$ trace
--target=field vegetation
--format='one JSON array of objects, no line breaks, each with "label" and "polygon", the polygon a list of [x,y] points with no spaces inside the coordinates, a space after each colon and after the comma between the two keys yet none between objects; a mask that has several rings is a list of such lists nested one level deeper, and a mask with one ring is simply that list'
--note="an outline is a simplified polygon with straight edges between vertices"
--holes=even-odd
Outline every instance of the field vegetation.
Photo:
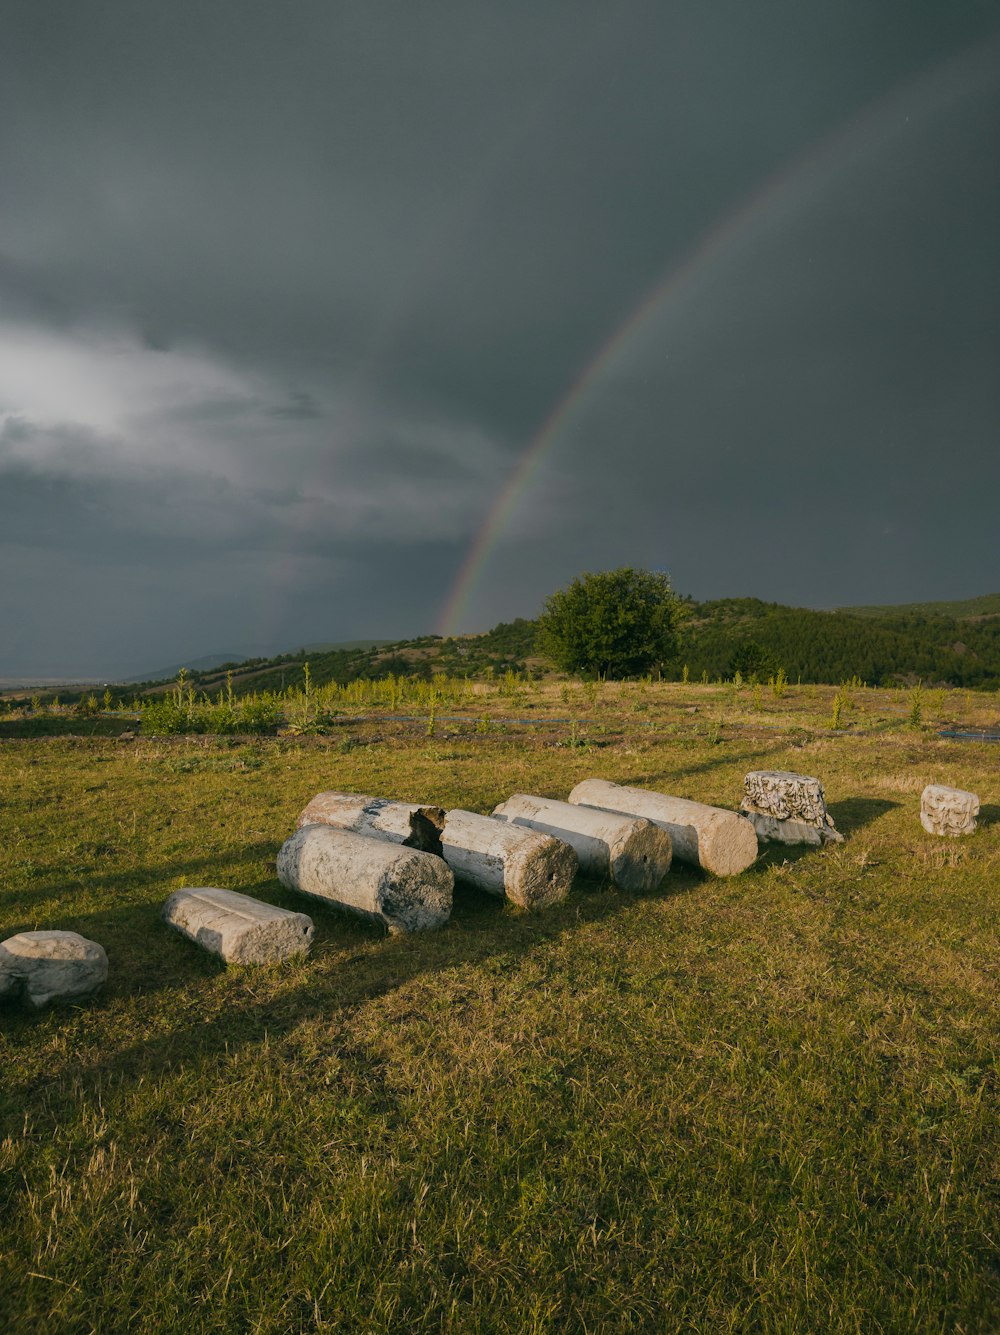
[{"label": "field vegetation", "polygon": [[[0,723],[0,932],[66,927],[104,943],[112,968],[106,988],[89,1004],[31,1015],[6,1008],[0,1019],[0,1327],[9,1332],[587,1331],[990,1332],[1000,1328],[998,1067],[1000,804],[996,745],[939,735],[998,730],[997,694],[732,679],[722,684],[535,680],[516,674],[490,681],[399,684],[348,682],[314,706],[330,715],[279,735],[143,735],[125,711],[15,711]],[[559,796],[592,774],[735,807],[748,768],[788,768],[820,776],[844,844],[811,851],[770,847],[742,877],[715,881],[678,865],[657,893],[632,898],[603,883],[578,884],[564,905],[531,917],[461,888],[447,929],[399,939],[310,903],[317,938],[308,959],[273,968],[226,968],[160,923],[161,903],[177,887],[218,884],[292,907],[274,872],[274,856],[309,796],[329,786],[487,811],[516,790]],[[918,823],[919,791],[930,781],[975,789],[984,801],[980,831],[961,842],[931,838]]]},{"label": "field vegetation", "polygon": [[[516,676],[537,679],[553,676],[558,668],[591,676],[636,676],[652,670],[657,679],[719,683],[737,678],[766,685],[774,677],[801,684],[836,684],[856,680],[870,686],[1000,689],[1000,594],[958,602],[816,611],[742,598],[699,603],[689,599],[660,598],[669,614],[656,626],[640,611],[637,621],[628,599],[615,592],[615,579],[627,575],[640,583],[635,602],[644,602],[642,581],[663,583],[656,595],[669,591],[665,578],[651,572],[621,571],[585,577],[549,599],[548,622],[519,618],[482,634],[447,637],[432,635],[394,642],[354,642],[330,648],[319,647],[202,670],[183,670],[176,680],[75,688],[0,691],[0,710],[38,713],[68,708],[95,715],[111,707],[139,712],[147,704],[166,700],[157,729],[166,732],[178,713],[169,704],[179,685],[188,702],[187,719],[199,719],[198,730],[220,732],[275,731],[290,701],[317,688],[406,680],[430,684],[450,679],[492,681]],[[614,608],[617,623],[609,630],[604,611]],[[581,599],[582,586],[598,596]],[[249,696],[252,704],[232,707]]]}]

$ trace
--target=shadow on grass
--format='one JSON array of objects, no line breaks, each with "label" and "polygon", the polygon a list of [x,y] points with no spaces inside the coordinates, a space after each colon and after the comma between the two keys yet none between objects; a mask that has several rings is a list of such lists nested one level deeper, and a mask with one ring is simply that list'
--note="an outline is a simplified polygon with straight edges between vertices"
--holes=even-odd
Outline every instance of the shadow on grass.
[{"label": "shadow on grass", "polygon": [[778,866],[795,864],[801,860],[820,854],[821,849],[812,845],[789,845],[776,842],[768,842],[760,844],[760,852],[754,866],[758,869],[767,869],[773,866]]},{"label": "shadow on grass", "polygon": [[[0,1097],[0,1118],[19,1125],[29,1105],[55,1118],[78,1105],[81,1096],[109,1083],[128,1084],[220,1056],[246,1044],[282,1038],[304,1023],[317,1020],[340,1025],[361,1007],[419,979],[463,966],[477,966],[493,958],[499,976],[537,947],[586,925],[632,911],[642,899],[686,895],[702,883],[698,872],[672,872],[663,889],[644,895],[627,895],[610,887],[583,882],[563,904],[536,915],[509,912],[500,901],[460,886],[449,925],[440,931],[385,939],[379,926],[287,893],[273,880],[245,889],[265,899],[307,911],[317,927],[312,953],[306,961],[264,968],[229,968],[159,922],[159,904],[81,916],[74,928],[107,942],[111,972],[108,984],[87,1009],[119,1012],[132,996],[174,990],[178,1016],[190,1017],[196,998],[183,996],[184,989],[215,978],[228,990],[222,1010],[210,1018],[188,1022],[103,1052],[98,1060],[85,1064],[71,1051],[64,1066],[36,1080],[5,1089]],[[17,1011],[4,1026],[15,1042],[56,1011],[37,1016]],[[155,1025],[171,1002],[146,1019],[122,1013],[114,1031],[126,1039],[145,1023]],[[272,989],[289,969],[302,971],[302,981],[292,988]],[[120,955],[127,935],[131,940],[132,959]],[[136,946],[136,928],[142,929],[141,946]]]},{"label": "shadow on grass", "polygon": [[0,722],[0,740],[34,740],[42,738],[116,738],[127,732],[134,732],[138,726],[134,720],[97,718],[82,716],[40,716],[26,719],[6,719]]},{"label": "shadow on grass", "polygon": [[855,797],[828,804],[828,810],[838,831],[847,836],[871,824],[887,812],[900,807],[900,803],[886,799],[863,797]]},{"label": "shadow on grass", "polygon": [[[26,906],[64,897],[68,894],[83,894],[137,891],[162,884],[180,876],[188,877],[195,872],[200,876],[213,870],[266,858],[273,863],[280,845],[274,841],[261,841],[241,848],[238,856],[231,852],[211,857],[185,858],[125,871],[103,872],[98,864],[83,875],[68,874],[57,879],[50,878],[40,884],[5,892],[5,901],[12,906]],[[29,930],[22,926],[10,931]]]},{"label": "shadow on grass", "polygon": [[[709,772],[723,766],[745,764],[749,768],[765,768],[759,763],[765,758],[788,751],[788,742],[783,742],[763,749],[755,747],[731,750],[724,740],[719,745],[712,758],[697,764],[652,773],[644,772],[615,780],[624,785],[641,786],[675,780]],[[734,808],[738,805],[742,794],[736,793],[734,797]]]},{"label": "shadow on grass", "polygon": [[982,804],[977,822],[982,826],[988,826],[1000,824],[1000,805],[994,804]]}]

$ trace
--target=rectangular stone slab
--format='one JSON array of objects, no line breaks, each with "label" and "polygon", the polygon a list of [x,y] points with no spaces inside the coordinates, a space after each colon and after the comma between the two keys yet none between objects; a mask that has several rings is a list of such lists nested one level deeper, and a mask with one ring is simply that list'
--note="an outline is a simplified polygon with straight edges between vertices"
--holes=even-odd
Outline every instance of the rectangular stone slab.
[{"label": "rectangular stone slab", "polygon": [[164,906],[163,918],[171,927],[228,963],[273,963],[295,954],[307,952],[313,938],[314,926],[308,915],[283,909],[230,890],[212,887],[181,889],[171,895]]}]

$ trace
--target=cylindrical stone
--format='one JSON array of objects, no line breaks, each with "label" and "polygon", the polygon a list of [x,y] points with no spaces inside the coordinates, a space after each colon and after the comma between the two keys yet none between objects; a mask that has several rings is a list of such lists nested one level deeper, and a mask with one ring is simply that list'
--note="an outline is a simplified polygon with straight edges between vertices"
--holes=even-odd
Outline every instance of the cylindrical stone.
[{"label": "cylindrical stone", "polygon": [[457,809],[446,812],[441,853],[456,877],[524,908],[539,909],[561,901],[568,893],[578,865],[574,850],[562,840],[472,812]]},{"label": "cylindrical stone", "polygon": [[108,973],[108,956],[100,944],[68,930],[42,930],[19,933],[0,943],[0,998],[23,998],[29,1005],[39,1008],[51,1002],[73,1001],[88,995],[106,981]]},{"label": "cylindrical stone", "polygon": [[445,813],[443,808],[333,791],[324,791],[312,798],[298,818],[297,828],[310,824],[324,824],[439,855],[441,851],[441,834]]},{"label": "cylindrical stone", "polygon": [[313,922],[304,914],[287,910],[230,890],[213,887],[179,889],[167,899],[163,912],[164,920],[186,937],[229,963],[271,964],[308,950],[314,934]]},{"label": "cylindrical stone", "polygon": [[670,869],[672,850],[671,839],[667,832],[643,817],[635,817],[526,794],[516,794],[493,810],[493,817],[550,835],[568,844],[576,853],[582,873],[590,877],[610,880],[627,892],[642,893],[655,890]]},{"label": "cylindrical stone", "polygon": [[303,826],[283,844],[277,859],[277,876],[286,887],[382,923],[392,933],[439,927],[451,914],[454,878],[450,869],[440,857],[328,825],[314,824]]},{"label": "cylindrical stone", "polygon": [[578,784],[569,795],[569,802],[644,817],[652,821],[671,836],[674,858],[720,876],[736,874],[751,866],[758,854],[757,836],[749,819],[735,812],[651,791],[590,778]]}]

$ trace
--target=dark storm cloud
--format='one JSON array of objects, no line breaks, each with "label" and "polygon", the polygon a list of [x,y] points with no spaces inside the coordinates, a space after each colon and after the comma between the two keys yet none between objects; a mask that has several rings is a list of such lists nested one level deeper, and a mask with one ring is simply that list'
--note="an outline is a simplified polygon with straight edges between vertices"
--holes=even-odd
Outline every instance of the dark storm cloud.
[{"label": "dark storm cloud", "polygon": [[[511,468],[551,409],[654,283],[770,177],[896,89],[895,101],[811,172],[636,338],[557,443],[533,493],[522,498],[468,616],[475,625],[533,609],[545,591],[580,568],[631,560],[665,567],[697,594],[743,591],[816,603],[978,592],[1000,582],[983,500],[994,475],[998,174],[996,16],[980,5],[423,5],[24,3],[7,3],[0,66],[0,500],[6,542],[3,623],[18,626],[0,672],[107,669],[143,642],[156,662],[264,636],[282,642],[427,630]],[[961,520],[936,508],[942,441],[979,480]],[[91,571],[90,622],[79,617],[78,584]]]}]

